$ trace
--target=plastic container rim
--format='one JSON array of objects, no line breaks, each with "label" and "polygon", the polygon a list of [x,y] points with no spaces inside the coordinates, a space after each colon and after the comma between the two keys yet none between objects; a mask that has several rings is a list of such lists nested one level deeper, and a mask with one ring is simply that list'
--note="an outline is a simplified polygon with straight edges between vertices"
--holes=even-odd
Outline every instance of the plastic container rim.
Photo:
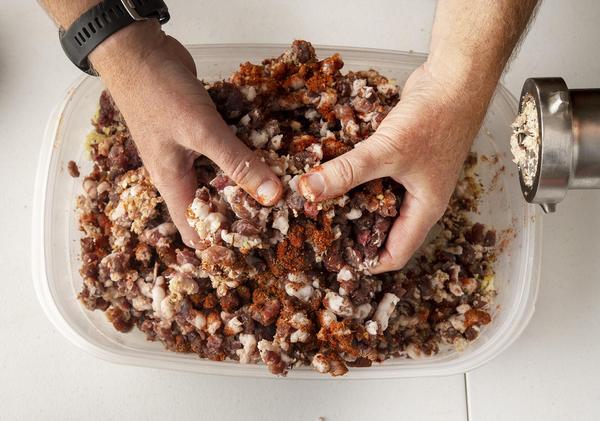
[{"label": "plastic container rim", "polygon": [[[192,371],[209,374],[263,378],[273,376],[262,367],[258,370],[235,363],[235,369],[224,372],[221,364],[203,360],[174,362],[169,361],[170,352],[164,351],[164,358],[153,355],[151,359],[144,359],[127,349],[117,350],[91,343],[79,335],[63,316],[54,299],[48,276],[46,256],[44,248],[47,233],[45,205],[48,198],[49,171],[55,147],[55,142],[61,131],[63,123],[62,114],[74,93],[89,76],[81,76],[71,86],[51,114],[46,127],[39,156],[34,188],[31,243],[32,247],[32,272],[35,291],[41,306],[53,325],[72,343],[90,354],[110,362],[138,366],[188,371],[192,362],[195,367]],[[518,228],[523,230],[526,250],[533,250],[533,256],[528,257],[525,253],[521,254],[523,272],[521,293],[513,304],[516,311],[505,322],[509,327],[503,335],[495,335],[490,341],[463,360],[438,362],[435,366],[428,365],[426,358],[421,364],[391,369],[382,364],[359,370],[355,368],[346,375],[335,379],[366,379],[453,375],[470,371],[493,359],[513,343],[523,331],[533,315],[539,287],[541,252],[541,221],[535,207],[528,205],[524,210],[524,220],[531,220],[526,229],[522,220]],[[417,63],[428,56],[423,53],[378,49],[314,45],[317,50],[333,50],[345,53],[376,53],[414,58]],[[251,49],[256,48],[284,48],[285,44],[196,44],[186,46],[191,50],[235,48]],[[315,376],[310,370],[292,370],[288,375],[288,379],[332,379],[328,376]],[[512,108],[516,109],[517,101],[500,82],[495,95],[503,100]],[[531,241],[537,241],[532,248]]]}]

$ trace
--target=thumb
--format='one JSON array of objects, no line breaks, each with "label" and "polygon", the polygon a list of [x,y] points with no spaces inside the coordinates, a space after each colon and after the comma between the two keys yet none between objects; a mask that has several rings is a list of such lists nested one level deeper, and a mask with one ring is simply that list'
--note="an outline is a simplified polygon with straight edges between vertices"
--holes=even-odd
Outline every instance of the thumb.
[{"label": "thumb", "polygon": [[208,157],[238,185],[260,203],[265,206],[271,206],[278,202],[283,191],[283,187],[279,178],[264,161],[235,136],[230,128],[216,111],[212,108],[203,115],[203,121],[201,127],[194,134],[190,147]]},{"label": "thumb", "polygon": [[340,196],[355,187],[368,181],[386,176],[390,174],[389,166],[379,160],[378,143],[378,137],[374,136],[356,145],[354,149],[327,162],[314,169],[300,178],[299,185],[300,193],[309,201],[321,201]]}]

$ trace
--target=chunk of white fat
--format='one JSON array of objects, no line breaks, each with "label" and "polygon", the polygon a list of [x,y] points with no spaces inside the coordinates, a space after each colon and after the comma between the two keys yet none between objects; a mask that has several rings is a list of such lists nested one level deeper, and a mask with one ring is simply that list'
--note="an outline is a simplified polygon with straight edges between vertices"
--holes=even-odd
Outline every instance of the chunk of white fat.
[{"label": "chunk of white fat", "polygon": [[391,316],[399,299],[395,294],[391,293],[385,293],[378,306],[372,319],[377,322],[381,331],[382,332],[386,330],[388,326],[390,316]]}]

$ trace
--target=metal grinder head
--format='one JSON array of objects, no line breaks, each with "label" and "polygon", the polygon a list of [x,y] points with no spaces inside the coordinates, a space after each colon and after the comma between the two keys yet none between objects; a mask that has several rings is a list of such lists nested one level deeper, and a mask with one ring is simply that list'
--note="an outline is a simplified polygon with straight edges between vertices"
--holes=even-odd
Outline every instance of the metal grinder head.
[{"label": "metal grinder head", "polygon": [[521,189],[527,202],[539,204],[546,213],[555,211],[557,204],[563,200],[569,189],[593,189],[600,188],[600,89],[569,89],[562,78],[530,78],[525,81],[521,94],[519,112],[521,112],[525,99],[529,94],[536,104],[539,133],[539,149],[537,167],[531,187],[524,183],[522,171],[519,171]]}]

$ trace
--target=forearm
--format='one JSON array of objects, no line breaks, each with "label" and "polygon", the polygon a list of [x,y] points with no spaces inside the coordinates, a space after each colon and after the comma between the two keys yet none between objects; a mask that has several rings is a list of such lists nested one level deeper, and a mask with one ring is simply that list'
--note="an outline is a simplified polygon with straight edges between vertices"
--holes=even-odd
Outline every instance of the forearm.
[{"label": "forearm", "polygon": [[67,28],[82,14],[96,4],[100,3],[100,0],[38,0],[38,1],[54,21],[59,28]]},{"label": "forearm", "polygon": [[432,34],[429,63],[434,71],[452,74],[457,83],[470,88],[472,92],[491,95],[505,66],[534,12],[538,0],[439,0],[436,11]]}]

